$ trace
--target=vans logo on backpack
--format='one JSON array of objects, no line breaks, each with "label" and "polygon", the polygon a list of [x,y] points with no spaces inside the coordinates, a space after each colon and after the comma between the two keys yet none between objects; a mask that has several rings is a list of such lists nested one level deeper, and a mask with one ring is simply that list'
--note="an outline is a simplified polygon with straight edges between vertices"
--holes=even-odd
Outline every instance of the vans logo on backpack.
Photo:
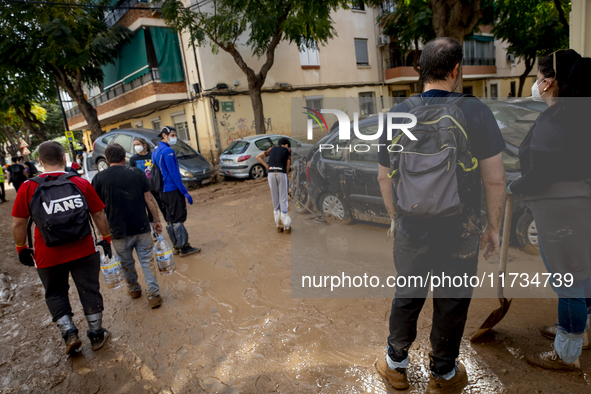
[{"label": "vans logo on backpack", "polygon": [[45,210],[48,215],[75,209],[84,207],[84,203],[82,199],[80,194],[76,195],[73,195],[55,200],[51,200],[49,203],[49,207],[44,201],[42,204]]}]

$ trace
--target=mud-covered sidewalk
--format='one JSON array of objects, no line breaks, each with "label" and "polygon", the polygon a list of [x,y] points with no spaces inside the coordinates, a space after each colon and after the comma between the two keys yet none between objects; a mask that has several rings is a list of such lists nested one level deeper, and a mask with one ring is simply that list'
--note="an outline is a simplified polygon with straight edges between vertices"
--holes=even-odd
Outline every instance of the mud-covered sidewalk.
[{"label": "mud-covered sidewalk", "polygon": [[[276,233],[273,221],[267,180],[221,183],[192,192],[194,203],[189,209],[188,227],[191,242],[202,248],[202,253],[177,260],[177,272],[169,276],[158,276],[164,301],[161,308],[151,311],[144,297],[131,301],[124,288],[113,290],[102,288],[105,301],[104,326],[113,332],[107,348],[92,353],[87,337],[81,335],[84,347],[79,357],[66,357],[64,345],[44,303],[43,288],[34,269],[18,264],[11,231],[11,210],[15,195],[11,189],[8,194],[9,202],[0,206],[0,393],[343,393],[392,393],[374,369],[376,358],[384,354],[391,299],[292,299],[290,292],[290,235]],[[584,374],[546,372],[528,365],[522,356],[528,350],[550,350],[551,342],[540,335],[538,329],[545,324],[553,324],[556,318],[556,299],[515,299],[508,314],[485,343],[472,344],[465,338],[460,358],[467,368],[469,380],[465,393],[591,393],[591,351],[583,351],[581,362]],[[409,376],[412,386],[408,392],[424,392],[428,379],[429,336],[432,307],[428,300],[419,321],[419,337],[413,347]],[[472,304],[466,329],[467,336],[474,332],[499,302],[495,299],[474,299]],[[75,289],[71,282],[70,294],[75,313],[74,319],[82,334],[87,329]],[[510,255],[513,264],[531,258],[512,248]]]}]

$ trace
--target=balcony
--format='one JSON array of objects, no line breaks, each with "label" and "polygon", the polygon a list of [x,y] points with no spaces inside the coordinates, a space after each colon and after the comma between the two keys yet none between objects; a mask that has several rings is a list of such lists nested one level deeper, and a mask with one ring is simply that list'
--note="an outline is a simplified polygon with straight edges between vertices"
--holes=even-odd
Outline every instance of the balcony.
[{"label": "balcony", "polygon": [[[412,62],[407,61],[396,57],[392,57],[385,59],[385,82],[389,84],[395,83],[414,82],[418,81],[419,76],[412,66]],[[495,58],[470,58],[468,59],[464,59],[462,68],[463,74],[463,78],[468,79],[474,79],[494,76],[496,73]]]},{"label": "balcony", "polygon": [[[160,82],[159,72],[157,68],[152,68],[150,72],[128,83],[120,83],[112,87],[107,91],[88,100],[89,103],[95,108],[104,103],[139,87],[147,84],[153,81]],[[73,108],[67,111],[65,116],[69,119],[81,114],[81,112],[76,103],[73,103]]]},{"label": "balcony", "polygon": [[114,25],[129,11],[131,11],[128,7],[134,7],[138,4],[142,4],[148,7],[148,0],[125,0],[121,2],[120,0],[112,0],[111,3],[114,7],[123,7],[121,8],[114,8],[106,14],[104,21],[108,27],[112,27]]}]

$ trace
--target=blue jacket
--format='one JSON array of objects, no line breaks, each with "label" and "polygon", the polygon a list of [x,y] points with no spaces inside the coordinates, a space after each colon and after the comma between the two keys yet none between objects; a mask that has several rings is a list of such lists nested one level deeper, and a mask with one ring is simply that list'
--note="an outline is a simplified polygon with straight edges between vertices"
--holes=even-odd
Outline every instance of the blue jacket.
[{"label": "blue jacket", "polygon": [[162,174],[164,186],[163,187],[163,192],[167,192],[179,190],[184,194],[188,192],[182,182],[177,158],[173,149],[165,142],[161,141],[152,154],[152,160],[159,168]]}]

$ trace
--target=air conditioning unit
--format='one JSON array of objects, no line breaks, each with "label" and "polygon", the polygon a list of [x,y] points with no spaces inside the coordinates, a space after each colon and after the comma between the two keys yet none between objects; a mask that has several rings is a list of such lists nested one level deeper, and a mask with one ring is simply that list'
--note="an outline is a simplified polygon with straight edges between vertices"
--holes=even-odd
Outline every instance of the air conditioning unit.
[{"label": "air conditioning unit", "polygon": [[508,62],[514,63],[515,61],[515,55],[513,54],[507,54],[507,58],[506,56]]},{"label": "air conditioning unit", "polygon": [[389,43],[390,45],[390,37],[386,35],[381,35],[379,36],[378,37],[378,45],[379,47],[388,45]]}]

